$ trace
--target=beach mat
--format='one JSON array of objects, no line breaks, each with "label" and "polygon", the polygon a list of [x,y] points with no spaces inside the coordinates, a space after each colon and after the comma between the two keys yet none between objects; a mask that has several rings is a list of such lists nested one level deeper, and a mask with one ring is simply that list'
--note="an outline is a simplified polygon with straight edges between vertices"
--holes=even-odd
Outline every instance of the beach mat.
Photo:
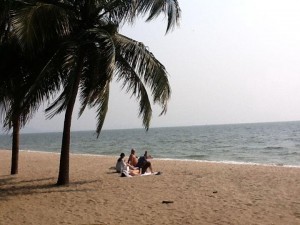
[{"label": "beach mat", "polygon": [[134,176],[130,175],[128,171],[124,170],[121,174],[121,177],[138,177],[142,176],[157,175],[161,175],[162,173],[163,172],[158,172],[150,173],[152,172],[147,172],[143,174]]}]

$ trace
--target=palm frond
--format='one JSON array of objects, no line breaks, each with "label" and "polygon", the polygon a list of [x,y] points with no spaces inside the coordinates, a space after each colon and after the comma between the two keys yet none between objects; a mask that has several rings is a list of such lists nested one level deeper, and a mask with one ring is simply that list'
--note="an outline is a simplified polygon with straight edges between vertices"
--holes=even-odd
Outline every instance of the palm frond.
[{"label": "palm frond", "polygon": [[[53,65],[57,70],[59,60],[61,64],[61,70],[62,76],[61,83],[63,90],[59,96],[46,110],[47,118],[51,118],[58,114],[62,113],[66,109],[72,94],[74,90],[77,92],[75,85],[78,79],[80,79],[82,67],[81,65],[83,59],[80,53],[80,47],[78,47],[77,43],[69,43],[64,50],[61,55],[58,55],[55,59],[55,63],[49,67],[50,72]],[[45,69],[48,70],[48,68]]]},{"label": "palm frond", "polygon": [[148,17],[146,21],[150,21],[157,17],[162,13],[166,15],[168,20],[166,32],[170,31],[171,29],[175,27],[175,25],[179,25],[179,20],[181,16],[181,12],[178,1],[176,0],[141,0],[137,10],[142,14],[144,14],[148,12],[149,11],[150,12]]},{"label": "palm frond", "polygon": [[[7,113],[8,113],[9,107],[10,104],[8,103],[6,98],[4,97],[3,96],[0,100],[0,122],[4,123],[2,124],[4,125],[5,118]],[[4,127],[6,126],[2,126]]]},{"label": "palm frond", "polygon": [[0,58],[2,59],[0,62],[0,68],[1,74],[0,78],[1,82],[0,87],[1,117],[4,122],[4,126],[9,130],[12,125],[12,121],[16,118],[20,117],[19,121],[21,126],[24,126],[26,122],[30,119],[33,112],[30,114],[28,111],[28,106],[22,108],[24,97],[30,88],[33,82],[33,74],[24,56],[17,43],[14,39],[10,39],[9,42],[2,43],[0,46]]},{"label": "palm frond", "polygon": [[179,21],[181,16],[181,11],[177,0],[116,0],[111,1],[99,1],[103,5],[101,5],[103,13],[99,15],[99,18],[108,18],[109,21],[115,22],[119,24],[127,22],[131,23],[134,22],[135,18],[140,15],[143,16],[147,15],[146,21],[151,21],[163,13],[168,19],[166,32],[168,32],[177,25],[179,25]]},{"label": "palm frond", "polygon": [[123,21],[132,22],[133,22],[134,18],[135,5],[135,1],[129,0],[113,0],[109,1],[101,0],[96,1],[98,2],[97,6],[101,11],[98,16],[98,19],[103,20],[101,19],[105,19],[108,21],[119,24]]},{"label": "palm frond", "polygon": [[154,103],[158,103],[162,108],[161,114],[166,113],[168,100],[170,99],[171,90],[168,79],[168,75],[165,68],[154,56],[144,45],[143,43],[133,40],[122,35],[118,34],[114,38],[119,53],[127,62],[133,69],[142,79],[146,86],[150,88],[153,98]]},{"label": "palm frond", "polygon": [[85,34],[80,37],[80,45],[83,50],[84,48],[85,59],[82,74],[80,89],[80,96],[81,108],[79,112],[79,117],[80,117],[87,105],[92,105],[96,98],[97,98],[97,94],[93,94],[99,92],[98,89],[103,87],[103,83],[111,81],[114,69],[115,59],[115,49],[113,41],[109,33],[105,30],[101,28],[102,29],[95,29],[86,31]]},{"label": "palm frond", "polygon": [[94,104],[96,107],[97,105],[97,116],[96,114],[97,121],[97,125],[96,129],[97,137],[99,137],[101,130],[103,126],[108,109],[109,95],[110,88],[109,83],[110,82],[106,82],[106,83],[104,86],[104,87],[98,95],[98,97]]},{"label": "palm frond", "polygon": [[67,12],[61,7],[52,4],[40,3],[30,4],[20,10],[18,10],[12,20],[13,27],[15,36],[18,38],[22,48],[27,49],[34,52],[43,48],[48,41],[54,41],[59,39],[70,34],[72,28],[69,20],[69,16]]},{"label": "palm frond", "polygon": [[12,18],[14,15],[15,11],[19,10],[22,6],[23,8],[25,4],[23,1],[4,0],[0,0],[0,43],[8,41],[11,35],[12,23]]},{"label": "palm frond", "polygon": [[139,76],[136,73],[131,66],[122,56],[118,55],[118,56],[116,60],[116,67],[117,65],[116,71],[117,81],[123,81],[122,88],[126,87],[126,91],[127,93],[131,92],[133,97],[134,96],[135,96],[139,102],[139,114],[142,118],[144,127],[148,130],[150,123],[152,115],[152,110],[150,101],[145,87]]}]

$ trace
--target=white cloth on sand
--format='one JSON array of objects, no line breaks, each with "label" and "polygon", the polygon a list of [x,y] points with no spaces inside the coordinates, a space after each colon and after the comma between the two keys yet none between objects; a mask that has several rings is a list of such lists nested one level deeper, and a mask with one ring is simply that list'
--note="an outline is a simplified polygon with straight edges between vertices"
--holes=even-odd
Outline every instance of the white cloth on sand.
[{"label": "white cloth on sand", "polygon": [[[162,173],[160,172],[153,172],[155,173],[148,172],[144,172],[146,173],[139,175],[142,176],[155,175],[159,175]],[[130,175],[128,170],[123,170],[123,172],[121,174],[122,177],[132,177],[134,176]]]}]

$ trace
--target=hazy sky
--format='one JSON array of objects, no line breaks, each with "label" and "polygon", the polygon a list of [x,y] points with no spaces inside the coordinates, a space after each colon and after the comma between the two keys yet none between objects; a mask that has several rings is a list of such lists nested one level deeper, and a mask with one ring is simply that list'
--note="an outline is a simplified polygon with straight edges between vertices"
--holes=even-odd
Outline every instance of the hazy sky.
[{"label": "hazy sky", "polygon": [[[191,125],[262,122],[300,120],[300,0],[294,0],[188,0],[179,0],[182,12],[181,26],[165,36],[166,22],[163,17],[149,23],[139,21],[133,26],[122,27],[121,33],[144,43],[156,57],[167,69],[172,90],[167,115],[159,117],[159,108],[155,107],[150,127],[180,126]],[[111,91],[110,103],[104,129],[135,128],[142,128],[142,121],[138,117],[138,105],[136,101],[119,88],[121,84],[115,83]],[[63,123],[63,115],[54,118],[46,121],[42,109],[27,126],[30,131],[62,131]],[[77,121],[78,110],[75,111],[72,130],[95,130],[95,114],[93,110],[89,110]]]}]

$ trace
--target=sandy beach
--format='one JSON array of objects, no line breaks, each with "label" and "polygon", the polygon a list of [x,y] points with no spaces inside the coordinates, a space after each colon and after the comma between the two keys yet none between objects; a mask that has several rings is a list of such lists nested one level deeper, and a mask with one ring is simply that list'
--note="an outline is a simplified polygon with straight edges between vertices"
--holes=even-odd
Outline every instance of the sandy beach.
[{"label": "sandy beach", "polygon": [[[194,162],[151,159],[155,171],[162,171],[163,175],[126,178],[121,177],[111,169],[115,164],[117,157],[72,155],[70,163],[70,185],[61,187],[55,185],[58,173],[59,154],[34,152],[20,152],[19,167],[19,175],[10,176],[10,151],[0,150],[0,225],[41,224],[73,224],[88,225],[129,224],[133,225],[164,224],[255,224],[259,225],[263,224],[294,225],[300,224],[300,169],[283,167]],[[173,201],[165,205],[163,201]]]}]

